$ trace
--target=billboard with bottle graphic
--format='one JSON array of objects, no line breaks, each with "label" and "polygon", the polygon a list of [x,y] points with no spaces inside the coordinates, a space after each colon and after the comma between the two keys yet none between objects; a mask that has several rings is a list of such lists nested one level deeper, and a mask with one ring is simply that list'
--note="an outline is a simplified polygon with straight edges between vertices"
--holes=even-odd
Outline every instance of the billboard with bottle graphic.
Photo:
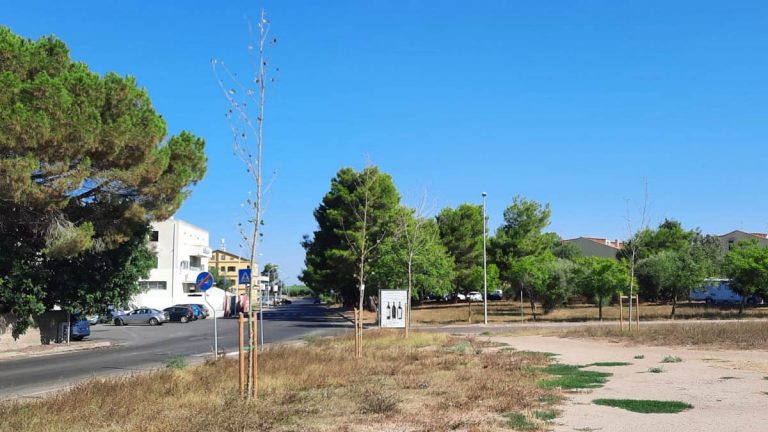
[{"label": "billboard with bottle graphic", "polygon": [[407,290],[379,290],[379,325],[383,328],[405,328],[407,313],[408,301]]}]

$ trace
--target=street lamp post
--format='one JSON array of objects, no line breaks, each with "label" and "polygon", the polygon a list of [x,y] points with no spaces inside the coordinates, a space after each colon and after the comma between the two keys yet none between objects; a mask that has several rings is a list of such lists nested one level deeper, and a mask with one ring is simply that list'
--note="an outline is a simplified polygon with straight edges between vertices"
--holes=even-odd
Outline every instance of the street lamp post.
[{"label": "street lamp post", "polygon": [[482,191],[483,203],[483,274],[484,296],[484,324],[487,325],[488,323],[488,303],[487,292],[487,266],[486,243],[486,227],[487,223],[486,214],[486,199],[487,193]]}]

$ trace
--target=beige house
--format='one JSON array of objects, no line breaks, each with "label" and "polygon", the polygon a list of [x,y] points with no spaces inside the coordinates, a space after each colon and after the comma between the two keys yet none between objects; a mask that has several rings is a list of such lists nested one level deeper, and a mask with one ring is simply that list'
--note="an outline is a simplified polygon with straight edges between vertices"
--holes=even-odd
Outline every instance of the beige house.
[{"label": "beige house", "polygon": [[598,256],[596,257],[617,258],[617,252],[623,247],[623,243],[619,240],[611,240],[603,238],[582,237],[562,241],[565,243],[570,243],[574,245],[582,252],[583,256],[587,257]]},{"label": "beige house", "polygon": [[764,233],[750,233],[738,230],[733,231],[719,236],[723,253],[727,254],[729,250],[735,246],[741,241],[746,241],[757,240],[758,244],[768,247],[768,234]]},{"label": "beige house", "polygon": [[[247,284],[238,284],[238,279],[239,269],[250,269],[250,260],[232,253],[218,249],[212,252],[212,256],[209,262],[209,271],[217,270],[220,277],[224,279],[226,283],[226,287],[222,286],[220,288],[232,293],[233,287],[237,287],[237,294],[242,295],[247,294]],[[267,277],[259,275],[258,279],[254,281],[261,285],[267,284],[269,281]]]}]

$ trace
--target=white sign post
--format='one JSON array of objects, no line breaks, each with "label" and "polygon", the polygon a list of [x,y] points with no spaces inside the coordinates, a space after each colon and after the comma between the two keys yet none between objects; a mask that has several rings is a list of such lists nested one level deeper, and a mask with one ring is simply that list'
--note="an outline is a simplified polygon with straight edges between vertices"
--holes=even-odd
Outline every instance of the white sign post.
[{"label": "white sign post", "polygon": [[382,328],[405,328],[407,315],[408,301],[408,294],[406,290],[379,290],[379,326]]}]

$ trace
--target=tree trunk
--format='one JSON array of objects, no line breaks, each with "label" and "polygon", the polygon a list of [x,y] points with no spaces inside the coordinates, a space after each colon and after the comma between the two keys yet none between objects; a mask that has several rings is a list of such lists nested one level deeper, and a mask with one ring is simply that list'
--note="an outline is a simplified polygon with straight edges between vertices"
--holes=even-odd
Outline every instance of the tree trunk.
[{"label": "tree trunk", "polygon": [[670,318],[674,320],[676,315],[676,309],[678,297],[676,293],[673,297],[673,303],[672,307],[671,314]]},{"label": "tree trunk", "polygon": [[742,315],[744,310],[744,307],[746,299],[744,298],[743,297],[741,303],[740,301],[739,315]]},{"label": "tree trunk", "polygon": [[472,313],[471,304],[472,302],[470,298],[467,298],[468,304],[468,323],[472,324],[471,323],[472,317]]},{"label": "tree trunk", "polygon": [[603,319],[603,299],[602,297],[598,297],[598,301],[599,317],[599,321],[602,321]]},{"label": "tree trunk", "polygon": [[532,311],[532,317],[533,321],[536,321],[536,311],[534,299],[533,294],[532,296],[529,292],[529,300]]}]

